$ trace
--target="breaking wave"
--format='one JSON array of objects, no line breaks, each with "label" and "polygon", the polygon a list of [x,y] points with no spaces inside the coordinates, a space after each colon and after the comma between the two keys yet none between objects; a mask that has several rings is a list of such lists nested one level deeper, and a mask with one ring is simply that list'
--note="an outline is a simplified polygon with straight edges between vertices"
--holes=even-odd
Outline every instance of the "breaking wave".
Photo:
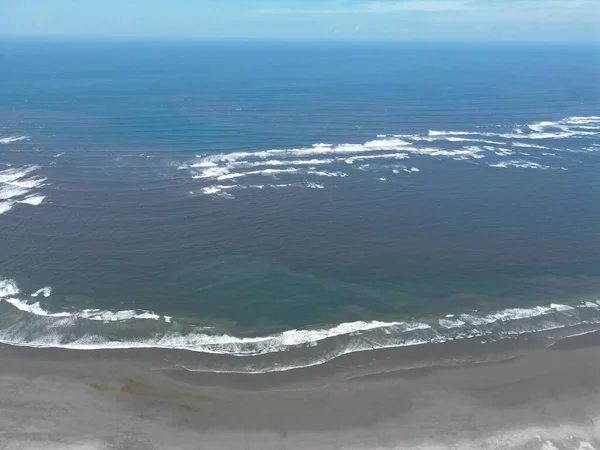
[{"label": "breaking wave", "polygon": [[[479,128],[475,131],[449,130],[430,130],[425,134],[402,135],[378,135],[376,139],[361,143],[347,143],[341,144],[319,143],[307,147],[197,155],[194,160],[180,166],[179,169],[187,171],[195,182],[199,183],[199,190],[190,193],[233,198],[235,191],[246,189],[263,189],[276,186],[281,187],[311,188],[317,185],[325,187],[336,183],[335,179],[350,177],[366,173],[373,173],[373,179],[382,180],[406,173],[415,173],[420,161],[431,160],[469,161],[495,168],[511,168],[544,170],[557,169],[566,170],[565,161],[576,162],[575,153],[598,151],[596,138],[600,135],[600,116],[571,117],[555,121],[542,121],[515,127],[501,127]],[[585,145],[575,152],[570,146],[574,139],[579,139]],[[264,182],[265,178],[284,182]],[[367,160],[378,164],[363,164]],[[327,182],[318,180],[328,178]]]},{"label": "breaking wave", "polygon": [[192,326],[183,320],[146,311],[104,311],[96,309],[51,312],[37,300],[37,296],[52,297],[51,287],[44,287],[30,294],[22,293],[14,280],[0,279],[0,342],[19,346],[52,347],[83,350],[144,348],[177,349],[223,356],[235,361],[203,366],[202,370],[215,371],[256,372],[280,371],[320,364],[349,353],[378,349],[444,342],[477,337],[491,341],[516,336],[521,334],[551,330],[583,324],[600,324],[600,302],[586,302],[575,305],[553,304],[527,308],[513,308],[485,313],[472,312],[419,321],[359,321],[305,329],[295,329],[264,336],[239,337],[210,327]]},{"label": "breaking wave", "polygon": [[29,137],[27,136],[9,136],[11,137],[6,137],[0,138],[0,144],[8,144],[29,139]]},{"label": "breaking wave", "polygon": [[22,204],[36,206],[40,205],[44,201],[45,196],[40,194],[38,189],[44,185],[47,179],[38,175],[41,167],[32,165],[23,167],[10,167],[0,170],[0,214],[10,211],[15,205]]}]

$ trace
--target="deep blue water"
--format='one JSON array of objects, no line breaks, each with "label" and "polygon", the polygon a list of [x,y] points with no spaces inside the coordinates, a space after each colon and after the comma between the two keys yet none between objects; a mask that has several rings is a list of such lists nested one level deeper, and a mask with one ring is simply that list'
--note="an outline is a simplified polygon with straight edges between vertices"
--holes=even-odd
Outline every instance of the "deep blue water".
[{"label": "deep blue water", "polygon": [[0,306],[0,339],[10,343],[95,348],[107,346],[161,346],[229,354],[250,354],[260,370],[286,361],[299,366],[355,350],[481,335],[492,340],[524,332],[600,321],[600,209],[598,205],[600,154],[600,49],[591,46],[491,45],[484,46],[333,43],[49,42],[1,41],[0,46]]}]

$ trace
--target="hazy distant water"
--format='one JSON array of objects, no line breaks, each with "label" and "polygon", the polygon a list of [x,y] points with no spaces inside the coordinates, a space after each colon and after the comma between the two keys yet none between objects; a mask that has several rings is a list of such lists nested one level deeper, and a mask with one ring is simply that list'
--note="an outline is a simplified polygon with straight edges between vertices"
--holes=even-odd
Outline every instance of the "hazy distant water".
[{"label": "hazy distant water", "polygon": [[[600,207],[600,62],[598,47],[464,47],[381,44],[157,43],[48,43],[3,41],[0,45],[0,301],[0,338],[5,342],[92,348],[106,346],[163,346],[230,354],[289,353],[286,360],[300,365],[355,350],[481,335],[495,338],[526,331],[600,320]],[[269,368],[278,355],[259,366]]]}]

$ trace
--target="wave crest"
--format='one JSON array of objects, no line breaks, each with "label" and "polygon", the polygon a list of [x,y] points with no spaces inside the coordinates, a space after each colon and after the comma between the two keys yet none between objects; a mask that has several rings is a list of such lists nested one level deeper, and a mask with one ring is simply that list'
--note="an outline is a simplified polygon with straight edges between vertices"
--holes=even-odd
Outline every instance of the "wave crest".
[{"label": "wave crest", "polygon": [[[144,348],[177,349],[235,358],[235,362],[229,370],[243,372],[262,371],[279,371],[319,364],[349,353],[377,349],[436,343],[478,337],[488,340],[502,339],[522,334],[556,329],[582,324],[600,324],[600,302],[587,302],[575,305],[552,304],[526,308],[512,308],[483,314],[472,312],[448,316],[433,320],[384,322],[375,320],[351,322],[305,329],[293,329],[269,335],[241,337],[209,327],[191,326],[185,321],[147,311],[104,311],[96,309],[50,312],[37,301],[26,301],[27,297],[32,298],[40,294],[51,296],[51,289],[47,287],[25,296],[13,280],[0,280],[0,342],[8,344],[39,347],[56,347],[82,350]],[[222,370],[216,366],[209,366],[206,370]]]},{"label": "wave crest", "polygon": [[[274,184],[261,182],[266,177],[285,181],[279,184],[288,187],[309,187],[315,184],[319,178],[351,177],[360,173],[372,173],[375,180],[405,173],[407,168],[399,160],[411,160],[418,161],[426,159],[462,161],[468,160],[496,168],[523,168],[543,170],[565,168],[556,165],[559,160],[555,154],[536,152],[541,149],[560,153],[563,161],[567,155],[573,160],[574,151],[564,145],[575,139],[581,139],[590,144],[578,152],[591,152],[596,143],[590,140],[600,136],[600,120],[598,116],[580,117],[576,116],[554,121],[541,121],[517,127],[491,127],[474,130],[429,130],[426,134],[403,135],[378,135],[375,139],[360,143],[344,143],[340,144],[320,143],[305,147],[197,155],[195,160],[183,165],[179,169],[188,171],[194,181],[201,184],[199,194],[235,198],[232,191]],[[499,158],[512,154],[517,157],[507,161]],[[377,164],[360,164],[366,160],[375,160]],[[532,153],[526,153],[523,149],[531,149]]]}]

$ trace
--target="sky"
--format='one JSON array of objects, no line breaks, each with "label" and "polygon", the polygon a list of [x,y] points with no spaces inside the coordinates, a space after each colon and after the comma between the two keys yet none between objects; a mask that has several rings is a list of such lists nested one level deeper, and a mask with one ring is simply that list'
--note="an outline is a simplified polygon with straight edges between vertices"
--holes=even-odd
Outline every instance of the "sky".
[{"label": "sky", "polygon": [[183,38],[216,39],[265,39],[291,40],[304,39],[331,40],[476,41],[600,41],[600,0],[0,0],[0,36],[106,37]]}]

